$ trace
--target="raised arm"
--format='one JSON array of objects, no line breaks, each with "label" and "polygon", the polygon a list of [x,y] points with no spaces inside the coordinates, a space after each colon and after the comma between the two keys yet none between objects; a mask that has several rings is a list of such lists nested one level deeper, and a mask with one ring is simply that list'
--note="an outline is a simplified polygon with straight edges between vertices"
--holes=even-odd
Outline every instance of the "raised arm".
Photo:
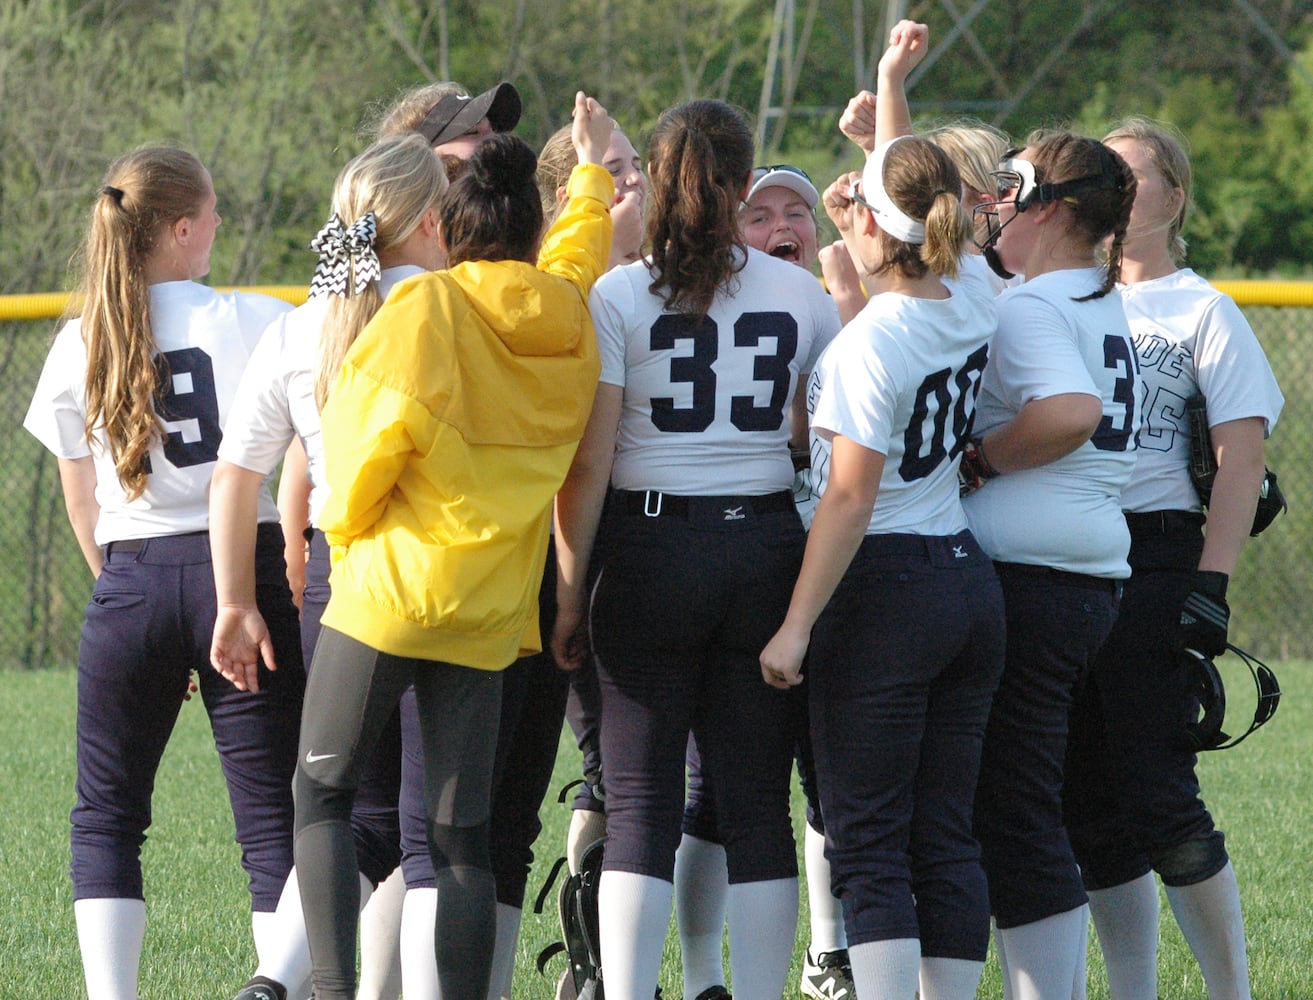
[{"label": "raised arm", "polygon": [[888,46],[879,63],[877,73],[876,146],[894,138],[912,133],[912,122],[906,94],[906,81],[911,72],[923,59],[928,49],[929,28],[924,24],[902,19],[891,31]]}]

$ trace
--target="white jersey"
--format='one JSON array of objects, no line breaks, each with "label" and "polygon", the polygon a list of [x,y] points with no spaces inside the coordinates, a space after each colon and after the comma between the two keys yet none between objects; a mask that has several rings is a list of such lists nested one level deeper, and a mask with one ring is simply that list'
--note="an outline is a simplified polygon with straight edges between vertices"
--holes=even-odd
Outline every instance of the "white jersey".
[{"label": "white jersey", "polygon": [[1198,511],[1201,507],[1188,473],[1189,433],[1185,413],[1185,401],[1198,392],[1206,398],[1210,425],[1256,416],[1263,419],[1269,435],[1281,412],[1284,399],[1264,353],[1242,313],[1232,299],[1218,291],[1188,268],[1163,277],[1124,286],[1120,290],[1140,365],[1140,401],[1145,420],[1139,432],[1137,462],[1131,480],[1123,491],[1122,508],[1137,512],[1165,509]]},{"label": "white jersey", "polygon": [[[224,433],[218,456],[240,467],[266,475],[273,473],[295,435],[301,438],[306,455],[310,484],[310,523],[316,523],[327,497],[320,418],[314,395],[314,371],[329,301],[328,297],[316,297],[277,318],[262,335],[239,386]],[[394,285],[411,276],[427,273],[422,267],[407,265],[383,270],[379,290],[385,299]]]},{"label": "white jersey", "polygon": [[809,380],[807,402],[812,428],[811,459],[818,495],[823,497],[828,483],[833,436],[839,435],[886,457],[866,534],[904,533],[937,536],[954,535],[967,527],[959,496],[957,472],[961,448],[969,430],[996,320],[993,292],[977,273],[964,270],[958,280],[944,280],[951,297],[939,300],[888,293],[874,295],[827,349]]},{"label": "white jersey", "polygon": [[[60,459],[94,458],[96,474],[96,497],[100,511],[95,533],[97,543],[208,530],[208,488],[230,406],[245,366],[263,329],[291,305],[271,297],[233,292],[222,294],[193,281],[174,281],[150,286],[151,320],[159,357],[166,365],[171,378],[158,407],[166,437],[149,447],[146,492],[130,503],[119,479],[102,430],[97,428],[89,445],[84,432],[86,352],[79,318],[69,322],[58,332],[41,375],[23,425]],[[259,521],[278,522],[277,509],[267,488],[260,492]]]},{"label": "white jersey", "polygon": [[1072,301],[1097,289],[1103,281],[1102,268],[1055,270],[998,297],[999,325],[983,381],[974,435],[982,437],[1013,419],[1027,402],[1065,394],[1091,395],[1101,400],[1104,418],[1090,439],[1056,462],[990,479],[963,503],[972,530],[986,552],[995,560],[1043,566],[1117,580],[1130,576],[1126,558],[1131,540],[1121,511],[1121,494],[1135,463],[1135,435],[1139,427],[1134,349],[1118,292],[1085,302]]},{"label": "white jersey", "polygon": [[647,289],[652,279],[643,261],[611,270],[597,282],[589,299],[601,355],[601,381],[625,389],[611,483],[621,490],[654,490],[683,495],[759,495],[792,488],[793,472],[789,449],[789,410],[801,373],[807,373],[840,326],[835,304],[810,272],[751,249],[744,268],[735,275],[730,292],[718,292],[705,321],[665,310],[661,300]]}]

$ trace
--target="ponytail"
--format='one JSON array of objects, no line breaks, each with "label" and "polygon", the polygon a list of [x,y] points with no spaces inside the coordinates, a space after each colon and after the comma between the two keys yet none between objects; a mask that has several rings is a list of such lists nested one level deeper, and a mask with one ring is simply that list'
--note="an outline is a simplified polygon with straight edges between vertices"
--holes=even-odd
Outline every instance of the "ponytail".
[{"label": "ponytail", "polygon": [[747,260],[747,247],[738,230],[738,211],[743,191],[752,169],[754,152],[751,133],[743,116],[728,104],[712,100],[695,100],[664,112],[653,135],[650,155],[653,210],[649,224],[651,292],[661,298],[666,309],[701,318],[708,312],[718,291],[728,288]]},{"label": "ponytail", "polygon": [[151,324],[147,267],[166,227],[199,211],[211,188],[205,168],[194,155],[172,147],[146,147],[121,157],[110,166],[94,203],[82,254],[81,332],[87,352],[85,428],[88,442],[101,427],[119,479],[130,502],[141,496],[146,486],[149,448],[163,437],[163,427],[153,405],[168,380],[167,366],[158,354]]}]

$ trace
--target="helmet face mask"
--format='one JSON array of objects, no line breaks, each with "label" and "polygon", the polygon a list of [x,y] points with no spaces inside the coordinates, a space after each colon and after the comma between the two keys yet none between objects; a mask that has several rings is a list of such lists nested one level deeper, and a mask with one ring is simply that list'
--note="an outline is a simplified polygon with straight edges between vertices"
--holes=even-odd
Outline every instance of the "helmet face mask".
[{"label": "helmet face mask", "polygon": [[1272,718],[1276,712],[1281,694],[1275,674],[1268,666],[1232,644],[1226,647],[1241,659],[1249,670],[1254,682],[1257,700],[1252,720],[1246,730],[1237,737],[1232,737],[1222,729],[1226,710],[1225,685],[1213,659],[1189,648],[1180,652],[1186,667],[1188,690],[1198,701],[1198,714],[1185,727],[1179,739],[1180,749],[1193,753],[1228,749],[1237,745]]},{"label": "helmet face mask", "polygon": [[[992,270],[1006,281],[1015,276],[1005,268],[997,251],[996,244],[1001,232],[1019,213],[1023,212],[1034,202],[1038,187],[1033,163],[1016,155],[1016,151],[1011,151],[999,164],[999,169],[989,174],[996,182],[998,200],[977,205],[972,212],[975,221],[984,223],[975,227],[977,233],[983,229],[986,235],[983,242],[977,240],[977,245]],[[1006,222],[1000,222],[999,209],[1002,204],[1010,204],[1014,210],[1013,216]]]}]

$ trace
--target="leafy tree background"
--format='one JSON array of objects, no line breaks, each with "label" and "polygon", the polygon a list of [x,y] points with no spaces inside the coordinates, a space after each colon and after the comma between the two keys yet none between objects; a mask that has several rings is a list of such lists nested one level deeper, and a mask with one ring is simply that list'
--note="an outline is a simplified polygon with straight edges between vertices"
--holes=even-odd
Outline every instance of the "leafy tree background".
[{"label": "leafy tree background", "polygon": [[[0,293],[69,288],[69,265],[104,168],[115,155],[148,141],[168,140],[195,150],[212,170],[224,217],[211,280],[217,283],[302,283],[312,262],[304,247],[326,213],[333,179],[341,165],[365,145],[368,116],[404,87],[439,79],[459,79],[475,91],[510,78],[526,98],[520,134],[537,145],[566,120],[573,92],[581,87],[598,96],[640,145],[662,108],[692,96],[721,96],[756,114],[762,107],[774,17],[787,5],[770,0],[668,0],[662,3],[562,0],[0,0]],[[990,0],[913,87],[914,113],[926,120],[968,113],[1001,125],[1020,139],[1033,127],[1068,124],[1096,134],[1117,116],[1135,111],[1172,120],[1190,139],[1199,181],[1191,261],[1208,275],[1308,274],[1307,246],[1313,235],[1313,6],[1306,0],[1206,0],[1189,4],[1056,0]],[[785,110],[764,122],[762,159],[799,161],[822,183],[858,162],[835,128],[838,112],[880,56],[886,5],[869,1],[793,0],[792,45],[769,76],[771,103]],[[907,15],[930,22],[935,42],[955,28],[946,0],[906,4]],[[1244,12],[1254,10],[1272,34]]]}]

